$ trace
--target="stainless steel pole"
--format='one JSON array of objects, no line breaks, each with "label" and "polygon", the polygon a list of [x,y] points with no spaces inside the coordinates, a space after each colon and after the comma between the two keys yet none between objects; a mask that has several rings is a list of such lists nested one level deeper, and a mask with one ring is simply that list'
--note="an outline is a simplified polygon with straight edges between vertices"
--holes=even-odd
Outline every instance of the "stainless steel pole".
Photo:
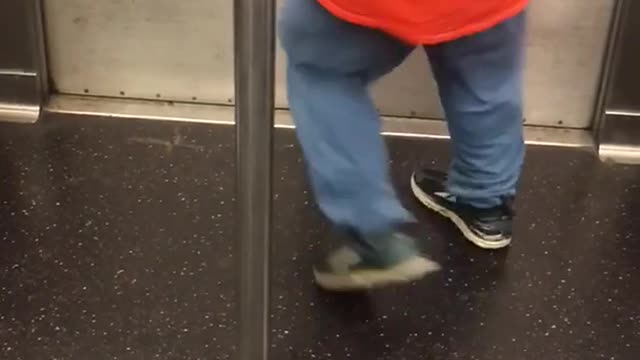
[{"label": "stainless steel pole", "polygon": [[234,16],[235,64],[237,178],[237,231],[239,244],[240,280],[239,299],[240,321],[239,360],[266,360],[268,356],[269,331],[268,326],[269,302],[269,272],[271,207],[272,191],[271,182],[274,103],[275,23],[275,0],[235,0]]}]

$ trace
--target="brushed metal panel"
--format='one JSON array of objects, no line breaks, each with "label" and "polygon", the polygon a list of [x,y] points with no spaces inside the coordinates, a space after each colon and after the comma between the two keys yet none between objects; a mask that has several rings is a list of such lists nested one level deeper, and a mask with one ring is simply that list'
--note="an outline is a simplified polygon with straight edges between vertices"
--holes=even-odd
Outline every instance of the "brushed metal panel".
[{"label": "brushed metal panel", "polygon": [[0,1],[0,121],[7,121],[27,123],[35,122],[39,118],[41,101],[43,97],[45,73],[42,48],[40,28],[41,23],[40,0],[13,0],[9,1]]},{"label": "brushed metal panel", "polygon": [[583,128],[589,127],[592,122],[598,87],[610,22],[616,0],[561,0],[535,0],[531,2],[529,18],[530,24],[527,46],[527,66],[525,76],[525,116],[529,124]]},{"label": "brushed metal panel", "polygon": [[188,1],[156,0],[123,1],[115,0],[88,1],[83,0],[45,0],[50,70],[54,88],[61,92],[68,93],[167,99],[187,101],[225,102],[233,96],[233,55],[232,0],[192,0]]},{"label": "brushed metal panel", "polygon": [[615,46],[613,58],[612,75],[608,100],[606,106],[607,112],[615,111],[622,112],[634,112],[636,113],[640,111],[640,91],[638,91],[638,85],[640,82],[640,69],[638,65],[640,62],[640,43],[637,36],[640,32],[640,2],[637,1],[627,0],[622,8],[623,14],[619,23],[620,29],[618,36],[618,40]]},{"label": "brushed metal panel", "polygon": [[[45,0],[50,59],[50,72],[57,91],[65,93],[188,101],[224,104],[233,102],[232,1],[223,0],[139,0],[134,2],[117,0],[88,1],[84,0]],[[526,78],[526,118],[528,124],[585,128],[590,126],[610,18],[615,0],[536,0],[531,3]],[[443,117],[423,51],[417,51],[399,68],[374,87],[373,92],[377,105],[385,115],[437,118]],[[286,92],[284,80],[284,57],[280,50],[277,56],[276,105],[286,107]]]},{"label": "brushed metal panel", "polygon": [[35,70],[35,63],[33,53],[34,46],[31,42],[30,31],[31,31],[30,12],[31,9],[28,2],[33,0],[12,0],[8,1],[0,1],[0,69]]},{"label": "brushed metal panel", "polygon": [[[221,125],[234,125],[234,107],[222,105],[179,103],[172,103],[164,101],[156,101],[71,95],[54,95],[47,105],[45,112],[81,115],[85,117],[95,116],[106,119],[113,118],[124,118],[157,121],[193,122]],[[588,130],[526,126],[524,130],[524,139],[527,144],[535,145],[573,147],[588,149],[594,149],[592,133]],[[426,138],[449,139],[448,131],[445,123],[441,121],[413,118],[383,116],[381,123],[381,133],[390,136],[398,136],[416,138]],[[275,128],[294,128],[289,110],[276,110],[275,115]]]},{"label": "brushed metal panel", "polygon": [[32,123],[38,120],[40,113],[40,100],[41,96],[40,89],[40,80],[35,72],[6,71],[0,70],[0,122],[5,122]]},{"label": "brushed metal panel", "polygon": [[5,122],[12,122],[17,123],[28,124],[35,123],[39,118],[41,114],[40,106],[36,105],[18,105],[12,104],[0,103],[0,121]]},{"label": "brushed metal panel", "polygon": [[0,71],[0,102],[8,104],[40,104],[39,80],[36,73],[21,73],[17,72],[13,73],[5,72]]},{"label": "brushed metal panel", "polygon": [[611,113],[607,112],[602,128],[599,134],[599,146],[598,148],[600,159],[604,161],[613,161],[618,163],[633,164],[640,164],[640,113],[629,113],[625,114]]}]

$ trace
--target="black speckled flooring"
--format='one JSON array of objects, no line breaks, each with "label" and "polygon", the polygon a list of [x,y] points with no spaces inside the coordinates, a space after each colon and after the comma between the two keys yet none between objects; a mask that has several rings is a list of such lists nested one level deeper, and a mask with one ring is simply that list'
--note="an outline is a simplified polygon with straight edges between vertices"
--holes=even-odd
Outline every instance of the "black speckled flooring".
[{"label": "black speckled flooring", "polygon": [[[233,221],[234,181],[233,128],[228,126],[54,116],[34,126],[0,124],[0,354],[0,359],[15,360],[57,359],[232,359],[236,355],[236,286]],[[640,358],[640,168],[602,164],[585,150],[530,148],[518,204],[517,239],[508,251],[488,253],[468,246],[449,224],[423,209],[412,199],[405,182],[415,164],[446,165],[447,144],[439,141],[398,138],[389,139],[395,176],[401,196],[422,222],[412,230],[424,240],[424,249],[444,265],[444,271],[412,286],[383,290],[361,295],[332,295],[315,290],[308,265],[330,230],[313,205],[304,179],[301,159],[291,131],[278,130],[276,145],[271,333],[271,359],[348,359],[581,360],[602,359],[631,360]]]}]

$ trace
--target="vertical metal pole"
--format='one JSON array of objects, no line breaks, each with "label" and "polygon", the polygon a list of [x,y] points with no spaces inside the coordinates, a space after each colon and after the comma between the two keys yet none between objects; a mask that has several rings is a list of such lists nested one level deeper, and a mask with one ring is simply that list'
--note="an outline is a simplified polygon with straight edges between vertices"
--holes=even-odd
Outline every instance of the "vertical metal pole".
[{"label": "vertical metal pole", "polygon": [[269,274],[271,203],[272,192],[271,181],[274,103],[275,23],[275,0],[235,0],[234,15],[235,59],[237,182],[237,231],[239,244],[240,266],[240,321],[239,360],[267,360],[268,354]]}]

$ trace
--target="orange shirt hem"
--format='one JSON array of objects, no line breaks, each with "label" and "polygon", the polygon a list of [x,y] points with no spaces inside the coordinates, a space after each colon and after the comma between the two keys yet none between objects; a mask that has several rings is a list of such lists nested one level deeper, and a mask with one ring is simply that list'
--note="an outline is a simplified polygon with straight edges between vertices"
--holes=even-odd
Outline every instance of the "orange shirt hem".
[{"label": "orange shirt hem", "polygon": [[418,45],[432,45],[457,39],[487,30],[504,21],[522,12],[527,6],[527,0],[520,1],[490,16],[484,18],[480,21],[460,26],[454,30],[438,33],[428,33],[421,31],[419,23],[405,23],[385,21],[369,17],[346,10],[342,8],[331,0],[317,0],[324,8],[335,16],[348,22],[362,26],[380,30],[408,43]]}]

